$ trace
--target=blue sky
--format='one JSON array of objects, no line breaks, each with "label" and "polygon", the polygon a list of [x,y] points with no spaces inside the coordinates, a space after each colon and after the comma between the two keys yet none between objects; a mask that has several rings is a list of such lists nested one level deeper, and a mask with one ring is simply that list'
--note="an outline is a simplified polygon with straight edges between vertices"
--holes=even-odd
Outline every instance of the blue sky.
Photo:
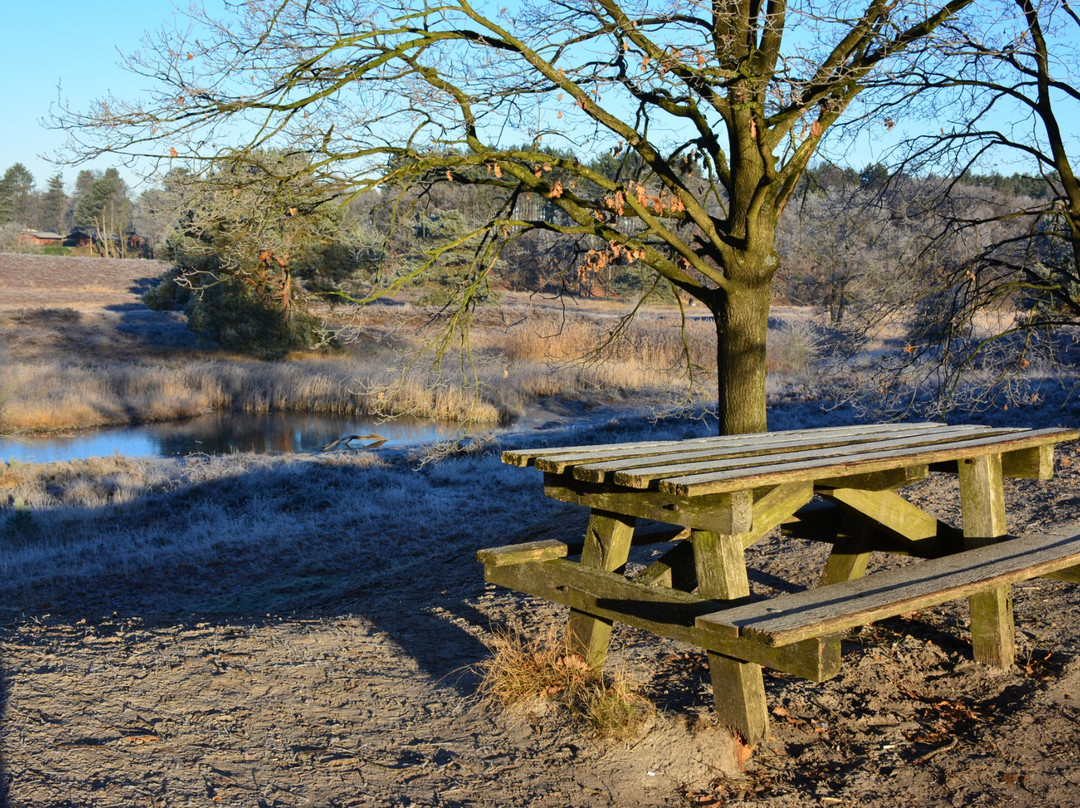
[{"label": "blue sky", "polygon": [[106,160],[79,167],[51,165],[39,156],[63,148],[64,133],[49,131],[41,123],[60,96],[77,108],[85,109],[90,100],[112,93],[121,97],[140,93],[147,81],[120,69],[121,52],[128,53],[136,49],[145,31],[154,30],[172,19],[177,9],[170,0],[116,0],[98,5],[70,0],[49,0],[41,5],[23,0],[7,0],[0,16],[0,74],[5,78],[0,88],[4,112],[0,133],[0,172],[20,161],[31,171],[39,188],[44,186],[49,177],[60,171],[70,188],[81,167],[103,169],[115,163]]},{"label": "blue sky", "polygon": [[[72,0],[52,0],[40,6],[25,0],[7,0],[0,21],[0,75],[5,76],[0,95],[5,113],[0,130],[0,172],[20,161],[31,171],[39,188],[43,188],[48,178],[59,171],[70,189],[80,168],[87,167],[101,170],[116,164],[131,184],[137,185],[137,177],[118,164],[117,160],[104,159],[84,166],[56,166],[43,159],[63,148],[64,134],[45,128],[42,122],[60,97],[77,109],[86,109],[93,100],[109,94],[135,99],[149,88],[149,80],[127,72],[120,65],[123,55],[138,49],[144,33],[171,24],[190,0],[112,0],[105,9]],[[847,159],[857,168],[879,158],[885,142],[864,142]],[[221,0],[208,0],[217,7]],[[1002,166],[1006,173],[1014,168]]]},{"label": "blue sky", "polygon": [[[100,8],[71,0],[50,0],[44,14],[42,7],[25,0],[8,0],[0,19],[0,72],[5,78],[1,91],[5,116],[0,129],[0,173],[16,162],[21,162],[31,171],[38,187],[43,189],[50,176],[60,171],[69,190],[81,168],[103,169],[116,165],[130,184],[137,186],[139,178],[121,165],[119,159],[106,158],[84,165],[53,165],[47,160],[64,147],[65,133],[50,130],[42,123],[60,98],[75,109],[86,110],[92,101],[110,94],[135,99],[151,86],[150,80],[130,73],[121,67],[123,56],[138,49],[144,34],[172,23],[191,0],[115,0]],[[209,0],[208,5],[220,6],[220,0]]]}]

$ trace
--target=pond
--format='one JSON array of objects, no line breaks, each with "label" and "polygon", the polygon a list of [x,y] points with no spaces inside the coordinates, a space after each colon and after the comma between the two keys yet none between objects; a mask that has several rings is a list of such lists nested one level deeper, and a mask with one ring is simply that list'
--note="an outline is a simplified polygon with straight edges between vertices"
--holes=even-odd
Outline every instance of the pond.
[{"label": "pond", "polygon": [[[28,436],[0,439],[0,461],[45,462],[107,456],[115,454],[137,457],[170,457],[201,453],[214,455],[241,452],[301,452],[318,450],[348,435],[376,434],[386,439],[382,447],[415,445],[463,437],[466,433],[461,425],[402,419],[380,423],[373,420],[304,413],[212,414],[184,420],[105,429],[66,435]],[[369,445],[374,440],[356,440],[351,446]]]}]

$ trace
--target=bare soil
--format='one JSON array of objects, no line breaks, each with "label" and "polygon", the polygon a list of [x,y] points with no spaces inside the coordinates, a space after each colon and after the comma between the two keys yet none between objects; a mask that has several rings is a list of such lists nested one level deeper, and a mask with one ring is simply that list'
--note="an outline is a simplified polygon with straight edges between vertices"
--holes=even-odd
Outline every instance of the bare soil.
[{"label": "bare soil", "polygon": [[75,256],[30,255],[0,252],[0,355],[11,361],[31,362],[62,357],[100,361],[105,359],[139,361],[181,352],[194,353],[198,343],[178,313],[152,311],[142,303],[142,296],[170,265],[162,261],[131,259],[110,259]]},{"label": "bare soil", "polygon": [[[560,608],[483,584],[474,551],[507,540],[471,528],[435,535],[400,527],[398,552],[319,570],[304,562],[305,535],[295,537],[296,555],[279,561],[270,580],[251,581],[236,559],[175,566],[166,579],[97,581],[56,592],[24,591],[19,602],[0,603],[0,804],[10,806],[626,806],[989,805],[1076,806],[1080,801],[1080,587],[1041,579],[1016,587],[1018,662],[1006,672],[989,671],[971,662],[964,603],[880,622],[844,637],[842,674],[822,684],[765,672],[773,736],[746,761],[726,731],[712,726],[710,685],[702,652],[630,630],[617,630],[612,660],[641,685],[659,709],[648,727],[628,742],[605,741],[542,704],[524,715],[503,714],[478,702],[476,669],[489,654],[484,642],[495,626],[512,625],[532,634],[566,619]],[[1010,531],[1042,530],[1080,518],[1080,453],[1073,445],[1060,447],[1054,481],[1008,481]],[[749,551],[754,591],[765,595],[812,585],[824,562],[826,548],[772,535]],[[188,520],[207,507],[245,518],[233,488],[222,486],[170,492],[162,518]],[[908,489],[910,497],[948,521],[959,521],[955,480],[937,475]],[[585,514],[569,508],[542,527],[519,525],[518,540],[581,531]],[[542,497],[538,479],[520,490],[491,489],[491,507],[516,508],[522,497]],[[347,531],[348,504],[299,501],[292,508],[336,507]],[[4,497],[0,463],[0,521],[18,519]],[[364,496],[361,479],[348,496]]]}]

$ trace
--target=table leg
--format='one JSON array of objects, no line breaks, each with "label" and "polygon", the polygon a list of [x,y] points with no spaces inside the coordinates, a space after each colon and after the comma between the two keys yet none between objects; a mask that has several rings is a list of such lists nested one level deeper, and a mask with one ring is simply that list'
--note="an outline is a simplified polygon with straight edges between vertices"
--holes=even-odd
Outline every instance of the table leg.
[{"label": "table leg", "polygon": [[866,520],[849,515],[844,515],[840,536],[834,546],[818,585],[823,586],[858,579],[864,575],[872,553],[872,546],[869,539],[870,527]]},{"label": "table leg", "polygon": [[[1002,463],[1000,454],[960,461],[958,466],[965,548],[972,548],[996,542],[1006,533]],[[971,596],[969,600],[973,653],[975,660],[996,668],[1007,668],[1013,664],[1015,656],[1015,639],[1011,587],[1004,586]]]},{"label": "table leg", "polygon": [[[613,572],[626,563],[636,521],[633,517],[592,509],[580,563],[584,566]],[[571,609],[567,631],[568,652],[581,655],[591,667],[598,669],[603,667],[610,640],[612,621]]]},{"label": "table leg", "polygon": [[[719,723],[737,730],[746,743],[753,745],[765,740],[768,735],[768,717],[761,666],[710,652],[708,658],[718,719]],[[692,530],[692,537],[699,594],[705,598],[732,599],[748,596],[750,592],[744,555],[744,546],[741,536],[720,534],[708,531]]]}]

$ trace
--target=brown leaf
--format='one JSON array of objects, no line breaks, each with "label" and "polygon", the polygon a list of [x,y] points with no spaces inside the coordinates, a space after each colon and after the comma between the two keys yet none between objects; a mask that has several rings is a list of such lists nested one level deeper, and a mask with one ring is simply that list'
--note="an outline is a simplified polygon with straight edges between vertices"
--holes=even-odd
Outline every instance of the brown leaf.
[{"label": "brown leaf", "polygon": [[746,744],[737,734],[734,739],[734,747],[736,762],[740,770],[745,770],[748,761],[753,751],[754,746]]}]

